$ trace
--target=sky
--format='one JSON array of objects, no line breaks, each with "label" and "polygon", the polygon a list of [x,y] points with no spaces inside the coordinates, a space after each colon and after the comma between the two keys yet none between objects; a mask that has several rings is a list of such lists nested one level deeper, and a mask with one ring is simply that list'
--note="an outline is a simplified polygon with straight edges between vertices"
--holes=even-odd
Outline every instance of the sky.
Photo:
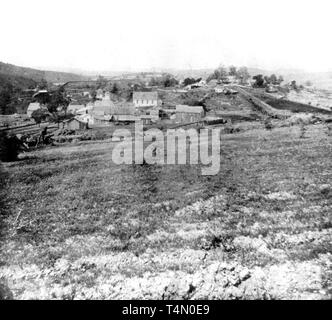
[{"label": "sky", "polygon": [[62,70],[109,71],[138,71],[164,68],[177,69],[190,69],[213,68],[224,65],[259,67],[269,70],[291,68],[319,72],[332,70],[332,22],[331,15],[332,4],[330,0],[273,0],[162,0],[24,0],[0,0],[0,61],[28,67]]}]

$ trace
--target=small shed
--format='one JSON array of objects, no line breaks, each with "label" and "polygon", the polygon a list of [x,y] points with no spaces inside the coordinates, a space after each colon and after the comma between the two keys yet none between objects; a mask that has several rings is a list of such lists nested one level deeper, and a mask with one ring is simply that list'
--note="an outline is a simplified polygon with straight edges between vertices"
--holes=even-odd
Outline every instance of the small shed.
[{"label": "small shed", "polygon": [[181,105],[177,105],[176,108],[176,121],[179,122],[183,122],[187,123],[200,121],[205,115],[205,112],[202,106],[193,106]]},{"label": "small shed", "polygon": [[72,119],[65,120],[61,123],[63,124],[63,129],[76,130],[83,130],[88,128],[88,124],[79,120],[76,118],[70,118]]},{"label": "small shed", "polygon": [[153,120],[153,116],[149,115],[141,115],[140,118],[141,122],[142,120],[143,125],[147,125],[152,124]]},{"label": "small shed", "polygon": [[78,111],[86,107],[84,106],[86,105],[78,104],[70,104],[67,109],[67,112],[70,113],[74,114],[78,113]]}]

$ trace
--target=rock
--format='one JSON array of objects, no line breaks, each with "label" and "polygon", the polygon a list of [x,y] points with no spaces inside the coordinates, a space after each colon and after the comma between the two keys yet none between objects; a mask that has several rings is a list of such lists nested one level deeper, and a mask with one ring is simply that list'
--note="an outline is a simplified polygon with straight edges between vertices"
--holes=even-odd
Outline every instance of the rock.
[{"label": "rock", "polygon": [[9,288],[8,286],[3,283],[0,283],[0,300],[12,300],[14,299],[13,294]]},{"label": "rock", "polygon": [[239,278],[242,280],[240,281],[248,280],[246,279],[250,278],[251,274],[250,276],[250,271],[246,268],[242,269],[239,273]]}]

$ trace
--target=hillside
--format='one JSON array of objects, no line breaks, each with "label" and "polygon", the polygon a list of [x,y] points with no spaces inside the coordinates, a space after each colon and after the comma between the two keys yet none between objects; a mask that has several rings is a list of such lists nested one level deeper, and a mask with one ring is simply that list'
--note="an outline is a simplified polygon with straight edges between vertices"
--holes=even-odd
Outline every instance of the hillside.
[{"label": "hillside", "polygon": [[110,140],[86,142],[42,149],[22,156],[20,161],[0,166],[0,177],[4,177],[4,183],[0,185],[0,197],[3,209],[0,258],[0,279],[4,277],[15,299],[330,299],[332,291],[331,276],[331,151],[331,141],[327,127],[323,125],[307,125],[303,139],[299,125],[265,130],[262,124],[254,129],[247,129],[235,134],[223,134],[221,142],[222,155],[220,172],[214,176],[200,176],[199,166],[157,165],[146,166],[116,165],[110,160],[115,143]]},{"label": "hillside", "polygon": [[76,74],[63,72],[49,71],[40,70],[29,68],[17,66],[10,64],[0,62],[0,74],[7,75],[23,77],[31,79],[38,82],[42,79],[44,79],[48,82],[54,83],[59,82],[64,82],[78,80],[83,80],[87,78],[83,76]]},{"label": "hillside", "polygon": [[13,87],[15,89],[20,89],[33,88],[35,87],[37,83],[32,79],[27,78],[20,76],[5,74],[1,74],[0,72],[0,90],[1,90],[9,86]]}]

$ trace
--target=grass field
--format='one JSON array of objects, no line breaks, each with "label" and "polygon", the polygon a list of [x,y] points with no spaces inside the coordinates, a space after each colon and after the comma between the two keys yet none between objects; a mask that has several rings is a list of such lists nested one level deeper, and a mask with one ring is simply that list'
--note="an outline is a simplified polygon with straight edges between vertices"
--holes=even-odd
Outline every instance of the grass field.
[{"label": "grass field", "polygon": [[328,299],[332,297],[332,212],[331,208],[332,188],[332,140],[325,125],[307,125],[304,137],[299,126],[276,128],[270,131],[258,128],[222,136],[220,174],[213,176],[201,176],[199,166],[166,166],[114,165],[111,156],[114,143],[109,140],[84,142],[47,148],[22,155],[20,161],[1,165],[1,231],[0,278],[18,299],[129,299],[133,298],[178,299],[222,298],[229,299]]}]

